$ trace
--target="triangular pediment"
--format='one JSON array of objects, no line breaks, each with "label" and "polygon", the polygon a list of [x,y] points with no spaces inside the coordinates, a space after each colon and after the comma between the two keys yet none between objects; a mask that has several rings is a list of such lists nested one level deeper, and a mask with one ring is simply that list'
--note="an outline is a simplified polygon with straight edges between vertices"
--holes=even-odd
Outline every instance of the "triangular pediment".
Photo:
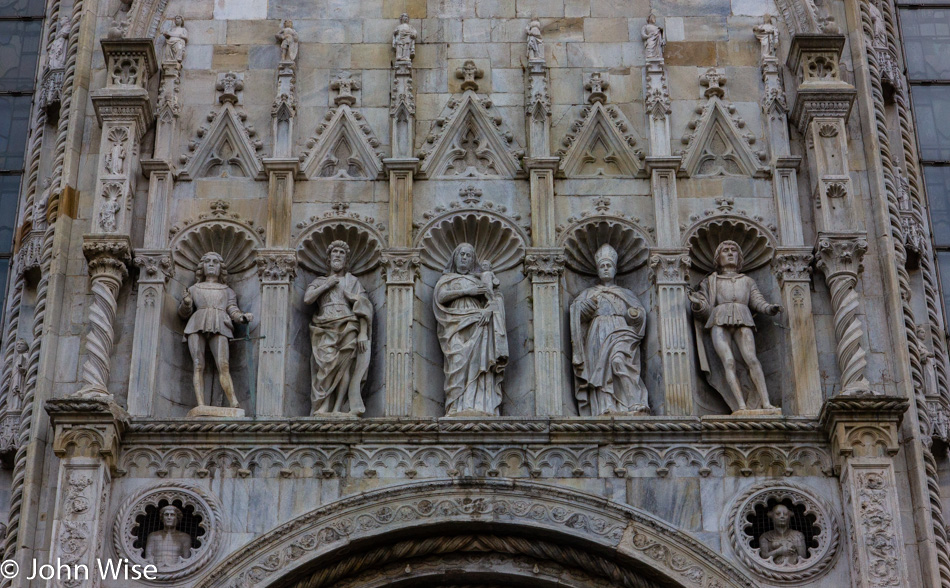
[{"label": "triangular pediment", "polygon": [[515,178],[522,171],[518,160],[523,153],[514,141],[511,133],[505,129],[500,116],[489,114],[491,103],[488,99],[481,99],[471,89],[458,98],[451,98],[443,114],[434,124],[434,130],[426,139],[426,144],[419,156],[424,160],[420,172],[427,178]]},{"label": "triangular pediment", "polygon": [[605,107],[601,102],[596,102],[592,105],[585,108],[580,119],[573,124],[572,129],[577,129],[564,139],[570,146],[558,153],[562,156],[561,170],[566,177],[633,177],[642,169],[634,146],[636,142],[632,135],[623,133],[631,127],[620,111],[614,107]]},{"label": "triangular pediment", "polygon": [[382,171],[381,155],[376,149],[380,144],[371,128],[359,112],[352,109],[346,103],[332,110],[329,122],[320,126],[308,145],[310,149],[305,156],[301,172],[307,178],[327,178],[368,180],[377,178]]},{"label": "triangular pediment", "polygon": [[695,129],[694,133],[683,138],[687,145],[683,159],[683,172],[689,177],[744,176],[762,177],[768,175],[768,168],[762,165],[759,155],[750,146],[756,140],[750,133],[743,134],[727,108],[718,97],[712,97],[706,105],[698,121],[691,124]]},{"label": "triangular pediment", "polygon": [[262,147],[261,140],[253,138],[254,134],[244,124],[245,114],[237,109],[230,103],[225,103],[221,110],[208,116],[212,119],[209,127],[201,127],[198,132],[198,138],[189,145],[190,155],[186,156],[180,179],[188,180],[206,177],[249,177],[254,178],[263,176],[263,166],[258,152]]}]

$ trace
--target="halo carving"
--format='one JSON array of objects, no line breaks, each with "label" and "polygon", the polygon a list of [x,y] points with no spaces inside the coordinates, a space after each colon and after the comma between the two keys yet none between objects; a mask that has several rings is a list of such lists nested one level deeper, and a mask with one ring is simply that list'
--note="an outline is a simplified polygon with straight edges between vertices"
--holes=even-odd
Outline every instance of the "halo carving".
[{"label": "halo carving", "polygon": [[376,268],[380,261],[381,251],[385,243],[385,239],[377,227],[361,219],[344,219],[337,217],[320,219],[305,226],[297,240],[297,255],[300,265],[309,271],[319,275],[328,274],[327,251],[329,244],[336,240],[342,240],[350,246],[349,266],[347,270],[355,275],[365,274]]},{"label": "halo carving", "polygon": [[649,257],[649,239],[637,225],[624,219],[598,215],[586,218],[574,224],[562,233],[558,243],[565,248],[566,264],[571,270],[588,275],[597,275],[595,254],[599,248],[605,244],[610,244],[618,253],[617,274],[628,273],[644,265]]},{"label": "halo carving", "polygon": [[197,219],[189,219],[171,229],[172,240],[170,246],[175,263],[190,271],[195,269],[201,257],[207,252],[214,251],[222,256],[226,270],[231,274],[240,274],[256,264],[254,249],[263,245],[263,227],[255,227],[253,221],[245,221],[236,214],[227,214],[228,202],[216,201],[211,204],[212,212],[199,215]]},{"label": "halo carving", "polygon": [[[737,499],[730,510],[727,525],[730,541],[735,554],[750,571],[774,584],[798,584],[810,581],[829,570],[834,562],[840,542],[839,523],[832,510],[809,490],[799,486],[787,483],[774,484],[766,482],[751,487]],[[764,558],[753,544],[758,542],[761,532],[757,536],[752,520],[774,504],[791,505],[799,522],[790,526],[797,531],[796,526],[811,526],[806,531],[807,557],[803,557],[795,564],[774,562],[774,558]]]},{"label": "halo carving", "polygon": [[163,503],[180,505],[190,512],[200,531],[198,536],[200,545],[192,548],[192,555],[178,564],[158,571],[152,583],[161,584],[177,581],[203,570],[208,562],[212,561],[221,544],[222,520],[220,505],[215,497],[198,486],[184,482],[170,482],[142,489],[126,500],[116,516],[113,527],[113,546],[117,555],[142,566],[150,564],[144,557],[144,545],[135,546],[142,538],[136,533],[149,507],[156,509]]},{"label": "halo carving", "polygon": [[490,262],[495,271],[503,271],[518,265],[524,258],[526,244],[528,240],[526,231],[514,224],[506,217],[490,209],[465,210],[454,212],[435,217],[421,229],[415,245],[421,249],[421,259],[423,264],[432,269],[441,271],[446,265],[457,245],[466,242],[472,244],[480,260]]},{"label": "halo carving", "polygon": [[694,224],[685,232],[684,241],[689,249],[694,268],[709,273],[715,271],[714,253],[719,244],[726,240],[735,241],[740,247],[743,258],[742,272],[747,272],[766,265],[774,256],[776,240],[772,231],[756,220],[739,216],[728,215],[709,217]]}]

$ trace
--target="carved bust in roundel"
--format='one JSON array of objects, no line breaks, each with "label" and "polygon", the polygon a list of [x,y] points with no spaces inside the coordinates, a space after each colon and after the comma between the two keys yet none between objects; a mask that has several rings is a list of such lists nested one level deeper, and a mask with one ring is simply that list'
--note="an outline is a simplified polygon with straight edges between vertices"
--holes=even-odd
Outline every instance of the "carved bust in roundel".
[{"label": "carved bust in roundel", "polygon": [[145,554],[145,559],[156,566],[159,571],[163,571],[191,557],[192,551],[192,538],[188,533],[176,529],[182,518],[182,512],[175,506],[169,505],[162,508],[159,514],[162,522],[162,529],[149,533],[146,539]]}]

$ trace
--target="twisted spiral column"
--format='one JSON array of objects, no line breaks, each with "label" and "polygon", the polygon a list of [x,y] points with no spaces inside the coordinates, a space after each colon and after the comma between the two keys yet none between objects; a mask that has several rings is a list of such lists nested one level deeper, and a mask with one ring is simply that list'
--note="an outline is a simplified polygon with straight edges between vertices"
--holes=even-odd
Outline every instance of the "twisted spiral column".
[{"label": "twisted spiral column", "polygon": [[88,269],[91,280],[91,291],[93,298],[90,309],[89,326],[85,344],[87,355],[83,368],[83,387],[79,394],[86,395],[108,395],[108,381],[111,368],[111,356],[114,346],[114,332],[118,292],[128,273],[126,265],[129,258],[129,246],[121,240],[91,240],[83,245],[84,252],[89,260]]},{"label": "twisted spiral column", "polygon": [[865,376],[867,361],[864,346],[865,328],[859,317],[860,311],[860,300],[855,290],[858,277],[863,268],[861,263],[869,245],[863,237],[842,235],[822,235],[819,239],[816,256],[816,265],[824,275],[830,291],[832,306],[834,314],[833,318],[836,341],[836,355],[839,368],[842,394],[870,394],[870,386]]}]

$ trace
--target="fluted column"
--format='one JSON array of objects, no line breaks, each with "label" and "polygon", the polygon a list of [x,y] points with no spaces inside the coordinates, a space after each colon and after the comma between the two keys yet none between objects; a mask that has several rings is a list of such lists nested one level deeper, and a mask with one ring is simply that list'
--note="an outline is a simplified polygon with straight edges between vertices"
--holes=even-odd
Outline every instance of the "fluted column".
[{"label": "fluted column", "polygon": [[772,265],[781,287],[784,316],[788,323],[788,352],[785,372],[791,375],[793,393],[785,398],[784,414],[804,416],[816,416],[821,408],[822,396],[819,379],[817,346],[811,299],[811,264],[813,256],[810,248],[782,248],[777,251]]},{"label": "fluted column", "polygon": [[415,281],[421,261],[418,250],[407,248],[389,248],[382,253],[382,263],[386,272],[386,373],[385,414],[389,416],[407,416],[411,414],[413,386],[413,306]]},{"label": "fluted column", "polygon": [[871,588],[881,586],[907,586],[908,568],[905,555],[906,549],[902,531],[900,490],[895,477],[894,457],[900,449],[898,434],[901,417],[908,407],[908,400],[901,398],[876,396],[859,398],[840,397],[829,400],[822,409],[820,420],[831,441],[835,470],[839,477],[844,506],[851,566],[851,585],[855,588]]},{"label": "fluted column", "polygon": [[536,247],[527,249],[525,260],[525,274],[531,278],[532,284],[535,381],[535,411],[538,416],[555,416],[563,414],[563,400],[564,396],[563,373],[566,358],[562,349],[562,325],[560,295],[560,280],[564,270],[565,258],[563,249],[558,247]]},{"label": "fluted column", "polygon": [[170,252],[166,250],[138,249],[132,262],[139,268],[137,302],[130,371],[130,383],[128,397],[128,410],[130,414],[138,416],[150,416],[153,398],[155,390],[161,328],[161,319],[167,281],[171,272],[171,259]]},{"label": "fluted column", "polygon": [[650,261],[653,281],[656,289],[657,311],[657,329],[659,337],[665,409],[665,414],[672,416],[692,415],[693,411],[693,400],[695,353],[691,342],[687,292],[690,259],[687,249],[657,249],[652,252]]},{"label": "fluted column", "polygon": [[261,417],[281,416],[283,410],[287,349],[290,318],[290,297],[291,285],[296,275],[296,260],[295,251],[288,249],[262,249],[257,252],[258,273],[261,283],[261,301],[260,340],[257,381],[256,416]]}]

